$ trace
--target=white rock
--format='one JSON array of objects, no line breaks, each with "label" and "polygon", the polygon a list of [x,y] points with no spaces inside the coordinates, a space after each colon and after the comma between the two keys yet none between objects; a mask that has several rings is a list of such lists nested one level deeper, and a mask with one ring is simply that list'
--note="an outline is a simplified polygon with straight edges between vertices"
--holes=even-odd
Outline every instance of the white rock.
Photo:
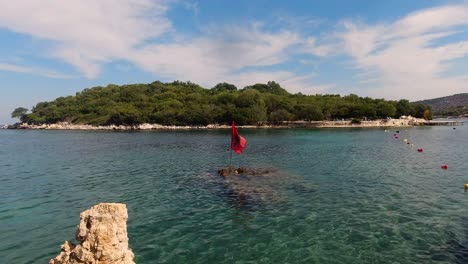
[{"label": "white rock", "polygon": [[80,214],[80,222],[75,235],[76,240],[81,243],[77,246],[67,240],[62,246],[60,254],[55,258],[50,260],[48,264],[130,264],[134,264],[134,254],[128,246],[127,223],[128,216],[125,204],[109,203],[101,203],[85,211]]}]

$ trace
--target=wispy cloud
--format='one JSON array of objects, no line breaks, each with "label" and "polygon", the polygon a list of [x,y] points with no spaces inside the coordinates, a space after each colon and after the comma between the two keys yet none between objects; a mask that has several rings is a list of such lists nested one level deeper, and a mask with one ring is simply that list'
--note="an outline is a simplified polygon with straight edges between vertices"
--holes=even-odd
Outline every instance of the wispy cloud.
[{"label": "wispy cloud", "polygon": [[182,0],[178,0],[179,3],[186,9],[190,11],[195,15],[199,15],[200,12],[199,3],[195,1]]},{"label": "wispy cloud", "polygon": [[[261,23],[247,23],[242,26],[223,25],[201,28],[202,34],[196,37],[183,36],[177,33],[166,16],[171,4],[177,3],[196,12],[199,8],[197,4],[185,1],[115,0],[71,0],[67,1],[53,0],[46,3],[35,0],[26,0],[18,2],[6,0],[0,0],[0,4],[3,10],[0,14],[0,26],[15,32],[27,34],[37,38],[48,40],[54,42],[54,47],[47,51],[50,56],[60,59],[74,66],[89,79],[98,77],[102,65],[117,60],[125,60],[141,68],[162,78],[189,80],[212,86],[217,82],[228,80],[241,80],[237,77],[248,68],[278,65],[288,60],[292,52],[291,48],[306,41],[293,31],[280,29],[274,32],[264,30]],[[278,75],[270,71],[271,80],[276,80]],[[317,47],[317,52],[322,53],[327,52]],[[260,70],[258,76],[264,76],[264,71]],[[25,10],[34,10],[34,12],[25,12]],[[257,79],[250,73],[253,80]],[[164,36],[164,42],[159,41]],[[295,76],[291,71],[289,75]]]},{"label": "wispy cloud", "polygon": [[[275,80],[293,92],[313,93],[342,91],[387,98],[407,97],[413,99],[432,97],[466,91],[468,71],[458,70],[456,74],[449,72],[458,60],[468,56],[468,41],[459,36],[468,32],[468,4],[448,5],[418,11],[396,20],[377,23],[368,23],[352,20],[325,27],[328,32],[321,30],[314,36],[308,30],[332,21],[303,17],[292,19],[288,15],[276,19],[284,21],[273,26],[265,21],[197,28],[198,36],[180,33],[168,17],[168,12],[175,3],[198,14],[200,6],[196,3],[183,0],[51,0],[46,2],[35,0],[12,1],[0,0],[0,27],[52,43],[49,49],[36,51],[49,57],[67,62],[89,79],[97,78],[103,65],[111,62],[124,61],[163,79],[192,80],[208,87],[222,81],[230,81],[241,87],[251,83]],[[328,61],[337,66],[335,76],[343,74],[351,65],[357,73],[344,87],[338,87],[332,79],[324,84],[315,81],[320,74],[319,62]],[[0,64],[1,70],[36,74],[53,78],[67,77],[56,72],[11,64]],[[293,65],[301,65],[300,70]]]},{"label": "wispy cloud", "polygon": [[353,58],[356,67],[370,73],[369,79],[360,81],[372,83],[373,87],[367,92],[371,95],[382,97],[407,97],[417,99],[440,96],[468,90],[465,80],[468,70],[461,76],[450,76],[446,74],[453,60],[462,58],[468,55],[468,41],[451,39],[447,44],[447,39],[467,30],[468,24],[468,8],[465,4],[456,6],[445,6],[423,10],[408,15],[392,23],[387,23],[372,25],[349,21],[343,23],[345,30],[338,35],[342,42],[344,52]]},{"label": "wispy cloud", "polygon": [[5,0],[0,0],[0,5],[3,9],[0,13],[0,26],[9,30],[30,35],[37,38],[54,41],[55,46],[47,51],[50,55],[63,60],[75,66],[88,78],[94,78],[98,76],[102,64],[119,58],[126,57],[136,46],[140,45],[146,40],[160,36],[171,29],[171,23],[164,15],[168,8],[164,1],[138,0],[69,0],[65,1],[59,0],[51,0],[46,2],[34,0],[15,1]]},{"label": "wispy cloud", "polygon": [[223,81],[228,79],[248,67],[259,67],[279,64],[288,59],[288,48],[298,43],[298,36],[291,32],[286,31],[274,33],[263,32],[255,26],[249,28],[231,27],[207,32],[205,36],[183,42],[149,45],[140,50],[135,51],[128,59],[133,61],[142,68],[154,73],[163,74],[174,78],[191,80],[202,83],[210,82],[214,80]]},{"label": "wispy cloud", "polygon": [[0,71],[14,72],[19,73],[24,73],[36,75],[50,78],[63,79],[67,79],[72,78],[75,76],[60,73],[53,70],[46,69],[40,68],[28,67],[11,64],[4,63],[0,63]]}]

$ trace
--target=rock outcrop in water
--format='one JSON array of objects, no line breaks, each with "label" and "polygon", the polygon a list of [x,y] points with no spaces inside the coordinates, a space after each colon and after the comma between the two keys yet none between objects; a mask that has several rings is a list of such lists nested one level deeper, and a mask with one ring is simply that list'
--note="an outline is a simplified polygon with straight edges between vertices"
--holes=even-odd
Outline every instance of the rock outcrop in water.
[{"label": "rock outcrop in water", "polygon": [[284,205],[288,202],[288,197],[287,193],[291,191],[303,193],[306,192],[315,192],[316,187],[299,176],[293,175],[285,171],[279,170],[273,167],[261,168],[263,167],[241,167],[237,168],[230,166],[219,169],[216,174],[214,173],[202,174],[197,181],[202,182],[218,197],[223,199],[229,203],[233,207],[251,210],[255,210],[262,207],[271,206],[275,208]]},{"label": "rock outcrop in water", "polygon": [[125,204],[109,203],[102,203],[92,207],[91,209],[85,211],[80,214],[80,222],[75,235],[76,240],[81,244],[75,245],[68,241],[65,242],[59,255],[49,261],[49,264],[122,264],[134,264],[134,254],[128,246],[127,225],[128,214],[127,209]]},{"label": "rock outcrop in water", "polygon": [[267,175],[273,171],[270,171],[272,170],[259,168],[255,169],[243,167],[236,168],[232,167],[226,167],[218,170],[218,175],[226,177],[232,175],[240,175],[238,174],[245,175],[259,175],[259,176],[263,175]]}]

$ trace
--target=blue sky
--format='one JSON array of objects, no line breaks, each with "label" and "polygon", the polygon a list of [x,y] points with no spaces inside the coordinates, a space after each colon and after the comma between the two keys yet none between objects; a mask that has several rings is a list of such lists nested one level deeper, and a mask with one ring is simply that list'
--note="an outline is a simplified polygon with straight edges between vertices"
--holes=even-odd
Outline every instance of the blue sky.
[{"label": "blue sky", "polygon": [[339,0],[317,1],[281,1],[263,0],[259,1],[119,0],[44,0],[0,1],[0,123],[13,123],[9,116],[14,107],[21,106],[31,109],[37,102],[51,100],[61,96],[72,95],[85,88],[107,84],[148,83],[156,80],[167,81],[178,80],[195,82],[209,88],[220,82],[231,82],[241,88],[249,84],[274,80],[291,92],[344,94],[355,93],[359,95],[391,99],[407,98],[413,100],[430,98],[468,91],[468,1],[403,0],[381,1],[345,1]]}]

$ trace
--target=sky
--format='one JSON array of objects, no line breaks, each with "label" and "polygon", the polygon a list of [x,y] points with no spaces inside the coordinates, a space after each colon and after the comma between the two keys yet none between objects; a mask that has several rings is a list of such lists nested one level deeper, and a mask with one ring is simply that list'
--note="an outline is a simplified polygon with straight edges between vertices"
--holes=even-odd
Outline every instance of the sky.
[{"label": "sky", "polygon": [[31,109],[36,103],[74,94],[86,88],[111,84],[148,83],[158,80],[168,82],[175,80],[195,82],[208,89],[221,82],[233,83],[239,88],[252,84],[275,81],[291,93],[316,94],[355,94],[377,98],[417,100],[468,92],[468,0],[390,0],[386,1],[362,0],[345,1],[339,0],[316,1],[282,0],[203,0],[196,1],[182,0],[0,0],[0,124],[14,122],[10,115],[14,108],[21,106]]}]

